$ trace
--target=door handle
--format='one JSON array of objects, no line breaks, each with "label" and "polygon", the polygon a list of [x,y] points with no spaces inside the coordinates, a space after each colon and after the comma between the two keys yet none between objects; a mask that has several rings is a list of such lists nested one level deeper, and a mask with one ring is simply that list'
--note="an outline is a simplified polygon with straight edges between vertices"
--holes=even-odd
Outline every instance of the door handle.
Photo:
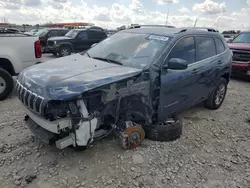
[{"label": "door handle", "polygon": [[218,64],[222,64],[222,60],[218,60],[217,64],[218,62]]},{"label": "door handle", "polygon": [[199,70],[200,69],[193,69],[192,72],[192,74],[197,74]]}]

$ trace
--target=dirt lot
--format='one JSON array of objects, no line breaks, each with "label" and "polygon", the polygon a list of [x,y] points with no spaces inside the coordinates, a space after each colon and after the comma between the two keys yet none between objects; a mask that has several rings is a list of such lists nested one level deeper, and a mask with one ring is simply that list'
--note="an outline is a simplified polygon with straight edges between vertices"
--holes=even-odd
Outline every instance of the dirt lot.
[{"label": "dirt lot", "polygon": [[229,85],[228,93],[225,101],[222,107],[216,111],[211,111],[201,107],[197,107],[188,111],[183,114],[184,120],[184,127],[183,136],[177,141],[165,143],[156,142],[145,140],[142,146],[135,150],[127,151],[122,150],[114,137],[106,138],[87,150],[77,152],[70,148],[62,150],[58,150],[53,146],[47,146],[42,144],[34,138],[23,122],[24,114],[18,100],[14,94],[10,99],[0,102],[0,188],[7,188],[25,187],[32,188],[62,188],[66,187],[77,188],[85,188],[146,187],[155,188],[159,187],[166,188],[170,187],[192,188],[196,187],[201,188],[246,188],[250,187],[250,83],[240,81],[232,80]]}]

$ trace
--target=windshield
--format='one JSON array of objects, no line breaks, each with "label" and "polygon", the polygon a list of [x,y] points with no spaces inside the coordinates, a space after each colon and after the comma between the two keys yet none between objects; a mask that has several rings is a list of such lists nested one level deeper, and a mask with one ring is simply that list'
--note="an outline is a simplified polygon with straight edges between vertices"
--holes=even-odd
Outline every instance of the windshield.
[{"label": "windshield", "polygon": [[71,38],[75,38],[79,31],[77,30],[71,30],[64,36]]},{"label": "windshield", "polygon": [[41,29],[43,30],[39,30],[35,35],[36,36],[41,36],[45,35],[48,31],[48,29]]},{"label": "windshield", "polygon": [[87,55],[93,58],[106,59],[114,62],[118,62],[123,65],[136,68],[141,68],[143,69],[147,67],[157,58],[169,41],[169,37],[157,35],[144,34],[124,32],[119,32],[107,38],[93,47],[87,51]]},{"label": "windshield", "polygon": [[242,33],[236,37],[232,42],[233,43],[250,43],[250,33]]}]

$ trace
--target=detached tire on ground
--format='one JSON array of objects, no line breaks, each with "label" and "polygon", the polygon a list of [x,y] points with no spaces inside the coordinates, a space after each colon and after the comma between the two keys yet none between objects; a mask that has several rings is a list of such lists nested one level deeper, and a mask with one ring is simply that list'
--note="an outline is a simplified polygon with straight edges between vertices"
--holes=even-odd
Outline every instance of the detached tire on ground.
[{"label": "detached tire on ground", "polygon": [[146,136],[149,140],[158,141],[173,141],[179,138],[182,134],[182,121],[180,117],[179,116],[175,116],[171,119],[175,120],[173,122],[169,123],[160,124],[155,126],[145,126],[144,128]]},{"label": "detached tire on ground", "polygon": [[61,48],[60,46],[59,52],[58,52],[60,57],[62,57],[66,56],[71,55],[71,48],[67,46],[62,46]]},{"label": "detached tire on ground", "polygon": [[0,69],[0,101],[5,99],[10,95],[12,91],[14,86],[14,82],[12,76],[5,70],[1,68]]},{"label": "detached tire on ground", "polygon": [[226,79],[224,78],[220,78],[220,79],[217,84],[214,90],[209,96],[208,100],[205,103],[205,107],[210,109],[215,110],[219,108],[222,104],[225,98],[227,91],[227,87],[228,83]]}]

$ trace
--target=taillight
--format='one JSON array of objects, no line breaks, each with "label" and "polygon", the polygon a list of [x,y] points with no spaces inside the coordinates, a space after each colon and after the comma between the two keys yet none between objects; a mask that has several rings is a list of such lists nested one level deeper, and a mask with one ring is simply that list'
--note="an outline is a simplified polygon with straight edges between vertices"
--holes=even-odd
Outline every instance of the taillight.
[{"label": "taillight", "polygon": [[35,42],[35,57],[37,58],[41,58],[42,56],[42,51],[40,41],[39,40]]}]

